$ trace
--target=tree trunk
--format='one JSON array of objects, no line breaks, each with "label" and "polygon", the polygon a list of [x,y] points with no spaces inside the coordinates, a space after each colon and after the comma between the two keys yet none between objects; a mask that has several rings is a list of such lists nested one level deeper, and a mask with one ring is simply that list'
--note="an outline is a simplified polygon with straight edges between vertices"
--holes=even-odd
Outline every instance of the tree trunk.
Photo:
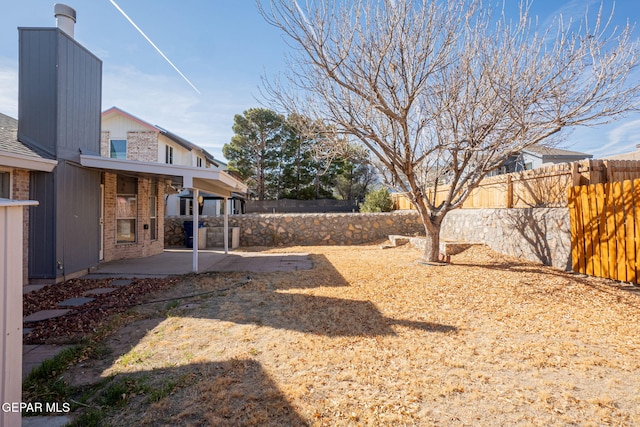
[{"label": "tree trunk", "polygon": [[414,202],[425,230],[425,247],[422,259],[427,262],[439,262],[440,249],[439,247],[441,224],[444,215],[432,217],[431,213],[428,210],[423,201]]},{"label": "tree trunk", "polygon": [[439,242],[440,240],[440,231],[441,227],[440,224],[434,224],[429,221],[429,224],[425,223],[425,228],[426,236],[425,247],[423,256],[423,260],[429,262],[439,262],[440,248]]}]

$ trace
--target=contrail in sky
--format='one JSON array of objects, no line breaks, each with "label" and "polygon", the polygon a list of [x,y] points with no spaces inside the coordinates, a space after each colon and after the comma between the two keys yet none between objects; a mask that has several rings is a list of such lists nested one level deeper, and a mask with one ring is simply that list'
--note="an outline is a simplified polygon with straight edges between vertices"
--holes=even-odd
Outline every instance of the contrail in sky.
[{"label": "contrail in sky", "polygon": [[198,94],[202,94],[195,86],[173,63],[153,42],[135,23],[119,6],[114,0],[109,0],[114,6],[131,24],[156,50],[174,69]]}]

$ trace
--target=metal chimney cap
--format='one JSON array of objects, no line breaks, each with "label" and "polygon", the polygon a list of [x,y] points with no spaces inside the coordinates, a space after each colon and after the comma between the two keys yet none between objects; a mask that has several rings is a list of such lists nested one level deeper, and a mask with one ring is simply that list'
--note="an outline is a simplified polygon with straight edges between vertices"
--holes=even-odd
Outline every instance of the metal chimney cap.
[{"label": "metal chimney cap", "polygon": [[72,8],[71,7],[64,4],[62,4],[56,3],[58,4],[54,4],[54,15],[55,17],[62,16],[66,17],[70,19],[75,23],[76,21],[76,11]]}]

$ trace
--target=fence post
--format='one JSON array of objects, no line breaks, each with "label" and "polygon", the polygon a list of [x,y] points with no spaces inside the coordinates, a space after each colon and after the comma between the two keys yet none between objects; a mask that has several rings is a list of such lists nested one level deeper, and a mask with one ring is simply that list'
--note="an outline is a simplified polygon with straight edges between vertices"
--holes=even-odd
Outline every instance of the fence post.
[{"label": "fence post", "polygon": [[[17,201],[0,199],[0,245],[0,328],[3,344],[0,348],[0,401],[4,404],[20,403],[22,390],[22,323],[23,251],[23,206],[38,205],[33,201]],[[0,427],[20,426],[21,422],[21,414],[11,410],[7,411],[3,409],[0,413]]]},{"label": "fence post", "polygon": [[506,198],[505,202],[506,208],[513,208],[513,204],[514,199],[513,194],[513,183],[511,174],[507,174],[506,177],[506,186],[507,184]]},{"label": "fence post", "polygon": [[580,186],[581,184],[581,176],[579,172],[580,161],[576,161],[571,164],[571,168],[572,186]]}]

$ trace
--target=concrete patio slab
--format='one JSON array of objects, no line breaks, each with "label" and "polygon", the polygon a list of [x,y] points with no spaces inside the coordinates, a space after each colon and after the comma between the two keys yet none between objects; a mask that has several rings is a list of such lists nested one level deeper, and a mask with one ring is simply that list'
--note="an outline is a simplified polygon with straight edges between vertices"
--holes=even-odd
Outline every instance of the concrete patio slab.
[{"label": "concrete patio slab", "polygon": [[[266,254],[258,252],[230,252],[226,255],[223,251],[213,250],[199,250],[198,255],[198,272],[233,271],[244,272],[265,272],[290,271],[313,268],[307,253],[273,254]],[[186,249],[167,249],[163,253],[145,258],[121,260],[103,263],[86,277],[95,279],[116,277],[121,279],[128,278],[163,277],[193,273],[193,251]],[[115,281],[110,285],[116,285]]]},{"label": "concrete patio slab", "polygon": [[61,302],[58,303],[58,306],[65,307],[78,307],[95,300],[95,298],[81,297],[73,297],[75,298],[70,298]]},{"label": "concrete patio slab", "polygon": [[227,256],[212,266],[212,271],[230,272],[235,271],[241,272],[245,271],[250,272],[277,272],[303,270],[307,270],[312,268],[312,263],[307,253],[275,254],[236,253]]},{"label": "concrete patio slab", "polygon": [[98,288],[96,289],[92,289],[85,292],[84,291],[84,295],[101,295],[109,293],[114,291],[118,288]]},{"label": "concrete patio slab", "polygon": [[53,318],[62,316],[70,312],[70,309],[56,309],[54,310],[44,310],[33,313],[22,320],[26,323],[40,321]]}]

